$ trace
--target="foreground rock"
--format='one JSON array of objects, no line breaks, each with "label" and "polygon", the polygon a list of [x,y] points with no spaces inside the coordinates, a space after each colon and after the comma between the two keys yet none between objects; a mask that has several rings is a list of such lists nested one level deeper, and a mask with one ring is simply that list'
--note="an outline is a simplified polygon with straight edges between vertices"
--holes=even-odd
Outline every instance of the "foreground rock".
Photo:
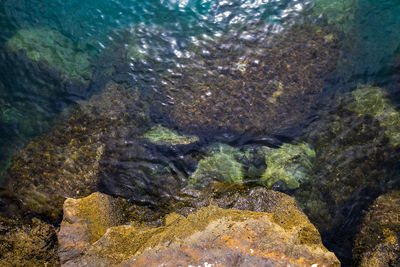
[{"label": "foreground rock", "polygon": [[383,195],[376,199],[374,203],[365,217],[360,231],[356,237],[353,252],[354,261],[356,265],[361,267],[378,266],[400,266],[400,191],[395,191]]},{"label": "foreground rock", "polygon": [[[223,209],[213,205],[201,208],[186,217],[175,212],[165,216],[163,225],[159,227],[150,227],[137,222],[126,225],[114,226],[118,223],[117,216],[123,211],[112,204],[115,200],[107,196],[96,193],[86,198],[79,200],[68,199],[64,205],[64,218],[58,235],[60,246],[60,259],[63,266],[106,266],[117,263],[121,266],[164,266],[218,264],[222,266],[247,266],[251,265],[276,266],[310,266],[314,264],[329,266],[339,266],[340,264],[336,257],[323,246],[318,232],[296,205],[293,199],[281,193],[259,189],[263,191],[257,193],[265,196],[262,200],[273,199],[280,201],[264,204],[272,209],[269,213],[230,209]],[[106,208],[96,208],[92,212],[87,209],[93,205]]]}]

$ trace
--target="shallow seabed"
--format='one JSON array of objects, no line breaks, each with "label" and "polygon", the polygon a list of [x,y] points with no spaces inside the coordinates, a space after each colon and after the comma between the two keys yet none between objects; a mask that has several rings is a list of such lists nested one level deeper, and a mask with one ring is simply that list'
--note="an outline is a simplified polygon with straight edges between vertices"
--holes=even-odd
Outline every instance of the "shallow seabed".
[{"label": "shallow seabed", "polygon": [[343,266],[358,265],[359,259],[352,259],[352,249],[364,215],[375,199],[384,193],[400,189],[399,163],[400,147],[400,8],[398,1],[350,0],[298,0],[202,0],[100,1],[0,0],[0,180],[2,184],[0,207],[0,217],[18,220],[35,217],[58,227],[62,214],[62,205],[66,197],[84,197],[95,191],[121,197],[164,215],[174,210],[192,190],[205,190],[215,182],[231,186],[249,187],[262,186],[292,195],[320,232],[325,246],[336,254]]}]

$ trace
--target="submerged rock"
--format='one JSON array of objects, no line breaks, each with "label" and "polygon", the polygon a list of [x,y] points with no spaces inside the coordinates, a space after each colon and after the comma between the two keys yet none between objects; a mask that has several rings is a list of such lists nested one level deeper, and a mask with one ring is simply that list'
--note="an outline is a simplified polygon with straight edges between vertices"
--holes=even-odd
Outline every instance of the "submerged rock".
[{"label": "submerged rock", "polygon": [[37,28],[29,28],[20,30],[10,39],[6,42],[6,48],[13,53],[23,53],[31,60],[35,62],[47,65],[47,68],[56,70],[68,79],[76,79],[85,83],[91,79],[93,71],[90,61],[89,55],[84,52],[78,50],[72,41],[57,31],[43,27]]},{"label": "submerged rock", "polygon": [[352,208],[348,212],[360,213],[363,206],[374,198],[374,194],[396,183],[396,166],[400,152],[397,142],[399,132],[397,128],[399,116],[386,98],[386,94],[379,88],[365,85],[350,93],[338,96],[328,111],[322,111],[320,119],[315,121],[306,131],[305,140],[316,149],[316,157],[312,173],[312,179],[305,182],[295,195],[312,221],[322,230],[333,226],[332,217],[336,220],[335,224],[339,223],[348,216],[357,217],[356,214],[346,214],[346,209],[339,211],[348,201],[352,201]]},{"label": "submerged rock", "polygon": [[[142,226],[135,224],[115,226],[108,228],[104,235],[92,243],[86,243],[87,247],[82,254],[71,260],[61,258],[62,266],[105,266],[116,264],[123,266],[164,266],[218,264],[230,266],[267,265],[284,265],[299,266],[315,264],[329,266],[339,266],[340,264],[336,257],[323,246],[318,232],[296,205],[295,201],[286,195],[269,190],[272,194],[277,194],[282,201],[275,203],[282,207],[281,213],[277,207],[270,213],[228,209],[223,209],[213,206],[204,207],[186,217],[175,213],[170,214],[165,217],[163,226],[157,227]],[[66,214],[60,230],[59,237],[60,243],[64,239],[78,237],[78,233],[74,231],[70,232],[73,237],[63,235],[65,225],[70,223]],[[74,214],[77,222],[86,216],[78,212]],[[85,231],[91,231],[89,227],[82,225]],[[106,215],[97,214],[101,217]]]},{"label": "submerged rock", "polygon": [[162,115],[168,114],[172,119],[173,123],[186,132],[193,133],[204,133],[208,135],[213,132],[230,130],[238,133],[267,134],[277,133],[289,127],[295,127],[304,122],[323,88],[324,79],[328,73],[334,69],[338,53],[336,38],[325,39],[329,32],[322,28],[300,25],[291,28],[273,37],[260,36],[259,31],[252,41],[246,40],[245,33],[232,36],[222,37],[218,40],[201,43],[194,48],[195,54],[189,60],[182,59],[181,67],[165,74],[164,86],[165,90],[164,94],[165,98],[160,100],[164,105],[157,102],[155,109],[160,109]]},{"label": "submerged rock", "polygon": [[268,187],[277,186],[282,190],[295,189],[299,187],[301,183],[308,179],[310,177],[314,159],[315,159],[315,152],[307,143],[293,144],[286,144],[277,149],[266,147],[264,147],[265,157],[267,168],[261,178],[262,183]]},{"label": "submerged rock", "polygon": [[353,251],[353,256],[356,266],[364,267],[375,266],[400,266],[400,191],[395,191],[383,195],[376,199],[366,215],[361,226],[360,232],[356,235]]},{"label": "submerged rock", "polygon": [[45,223],[37,218],[33,218],[30,222],[26,222],[0,217],[0,266],[59,266],[59,260],[57,250],[57,239],[56,232],[53,226]]},{"label": "submerged rock", "polygon": [[109,83],[103,93],[92,97],[90,101],[82,103],[69,110],[69,119],[59,125],[49,134],[36,138],[14,156],[13,163],[9,170],[6,182],[7,189],[15,194],[25,205],[25,209],[55,220],[60,214],[65,197],[80,197],[88,195],[96,189],[100,179],[99,171],[100,162],[106,146],[111,139],[117,137],[124,138],[133,132],[140,132],[141,127],[146,126],[146,108],[143,104],[138,102],[138,94],[137,90],[113,83]]},{"label": "submerged rock", "polygon": [[389,142],[394,146],[400,145],[400,115],[398,111],[393,106],[388,98],[388,94],[381,88],[374,86],[368,86],[362,86],[352,92],[355,101],[348,105],[349,110],[356,112],[360,117],[366,115],[370,115],[379,122],[380,126],[385,129],[385,135],[389,138]]},{"label": "submerged rock", "polygon": [[157,125],[143,135],[143,137],[147,139],[151,142],[160,145],[184,145],[192,143],[199,141],[198,137],[196,136],[185,135],[181,135],[174,131],[164,127],[160,125]]}]

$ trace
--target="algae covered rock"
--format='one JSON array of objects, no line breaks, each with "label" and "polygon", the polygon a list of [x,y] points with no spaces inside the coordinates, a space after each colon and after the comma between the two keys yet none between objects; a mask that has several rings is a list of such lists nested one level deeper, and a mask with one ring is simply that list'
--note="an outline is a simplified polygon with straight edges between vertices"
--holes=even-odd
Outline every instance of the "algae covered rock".
[{"label": "algae covered rock", "polygon": [[12,52],[17,53],[23,53],[31,60],[35,62],[44,64],[51,68],[56,70],[68,79],[76,79],[85,82],[91,79],[93,71],[90,61],[89,55],[84,52],[78,50],[77,48],[71,40],[57,31],[43,27],[36,28],[20,29],[6,44],[6,48]]},{"label": "algae covered rock", "polygon": [[214,180],[226,183],[233,183],[242,181],[244,177],[244,172],[241,163],[237,160],[237,156],[242,153],[237,149],[226,145],[217,145],[211,148],[207,156],[199,161],[196,171],[191,175],[189,182],[197,186],[205,186]]},{"label": "algae covered rock", "polygon": [[157,125],[143,135],[143,137],[149,140],[150,142],[161,145],[184,145],[193,143],[199,141],[198,137],[194,136],[186,135],[181,135],[174,131],[164,127],[160,125]]},{"label": "algae covered rock", "polygon": [[[170,73],[166,72],[163,82],[164,91],[159,102],[155,101],[154,110],[163,116],[167,115],[178,129],[190,133],[201,133],[209,135],[215,132],[233,131],[238,133],[265,134],[273,134],[301,124],[309,114],[311,108],[315,103],[322,90],[326,75],[334,69],[338,53],[338,49],[335,37],[326,41],[325,36],[330,33],[325,29],[306,25],[295,26],[276,35],[272,38],[266,34],[262,25],[254,33],[239,33],[221,37],[217,40],[201,42],[193,49],[194,56],[189,59],[183,59]],[[247,42],[243,35],[255,34],[254,38]]]},{"label": "algae covered rock", "polygon": [[57,239],[56,232],[53,226],[45,223],[42,221],[36,218],[31,219],[30,222],[24,222],[17,220],[0,217],[0,266],[59,266],[59,260],[57,250]]},{"label": "algae covered rock", "polygon": [[[311,179],[302,184],[301,188],[295,193],[296,198],[303,207],[306,213],[314,223],[318,226],[320,230],[332,227],[332,218],[338,225],[345,217],[360,217],[352,212],[360,212],[362,206],[368,203],[384,188],[399,182],[396,173],[397,159],[400,153],[397,143],[398,132],[397,127],[399,115],[390,104],[383,90],[369,85],[365,85],[352,92],[337,96],[331,106],[321,111],[320,118],[314,122],[307,128],[304,140],[315,148],[316,155]],[[351,199],[357,199],[358,209],[344,208]]]},{"label": "algae covered rock", "polygon": [[314,158],[315,160],[315,152],[307,143],[293,144],[284,143],[280,148],[276,149],[265,147],[264,149],[267,168],[261,178],[261,182],[268,187],[277,186],[283,190],[298,188],[302,182],[308,179],[311,174]]},{"label": "algae covered rock", "polygon": [[52,132],[34,139],[14,156],[13,163],[9,170],[5,186],[19,198],[25,204],[24,208],[34,213],[40,214],[55,220],[60,214],[65,197],[80,197],[85,196],[96,190],[100,180],[100,166],[102,156],[109,141],[118,136],[125,139],[126,135],[131,134],[136,131],[140,131],[140,127],[146,125],[146,107],[138,101],[138,90],[113,83],[109,83],[103,93],[92,97],[90,101],[82,103],[65,112],[65,117],[70,117],[65,121],[61,122]]},{"label": "algae covered rock", "polygon": [[85,251],[85,249],[99,239],[106,231],[110,227],[119,225],[123,222],[123,218],[120,201],[104,194],[94,193],[87,197],[80,199],[75,199],[69,198],[64,202],[63,209],[64,212],[63,219],[58,235],[59,247],[59,253],[61,262],[66,262],[78,256]]},{"label": "algae covered rock", "polygon": [[375,86],[368,85],[364,86],[361,86],[352,92],[352,97],[353,95],[355,101],[348,105],[349,110],[356,112],[360,116],[369,115],[376,119],[379,123],[381,127],[385,128],[385,135],[389,138],[389,142],[393,145],[396,146],[400,144],[400,115],[398,111],[393,106],[388,98],[388,94],[382,88]]},{"label": "algae covered rock", "polygon": [[339,266],[340,264],[336,257],[323,246],[318,232],[296,205],[294,200],[284,194],[273,192],[280,195],[276,200],[281,199],[280,205],[285,206],[286,213],[273,212],[269,213],[229,209],[222,209],[212,205],[202,208],[186,217],[175,213],[170,214],[165,217],[163,226],[157,227],[152,227],[133,225],[122,225],[109,228],[102,237],[88,247],[82,255],[70,261],[61,262],[65,266],[79,266],[84,263],[88,266],[105,266],[116,264],[123,266],[164,266],[191,265],[218,264],[226,266],[271,265],[284,265],[299,266],[315,264],[329,266]]},{"label": "algae covered rock", "polygon": [[364,218],[360,231],[356,236],[353,251],[353,258],[356,265],[361,267],[374,266],[398,266],[400,263],[400,191],[394,191],[380,196],[375,201]]}]

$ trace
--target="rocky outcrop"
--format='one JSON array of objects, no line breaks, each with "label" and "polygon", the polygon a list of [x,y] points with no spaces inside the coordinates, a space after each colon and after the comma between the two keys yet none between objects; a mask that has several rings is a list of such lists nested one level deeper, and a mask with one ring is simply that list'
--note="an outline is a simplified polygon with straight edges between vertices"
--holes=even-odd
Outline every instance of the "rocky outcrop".
[{"label": "rocky outcrop", "polygon": [[356,265],[361,267],[378,266],[400,266],[400,191],[395,191],[383,195],[377,198],[367,213],[361,226],[360,231],[356,236],[353,251],[353,258]]},{"label": "rocky outcrop", "polygon": [[[261,189],[257,194],[266,196],[262,200],[275,199],[276,202],[265,203],[265,207],[270,207],[270,213],[232,209],[224,209],[213,205],[202,208],[185,216],[175,213],[165,216],[163,225],[158,227],[151,227],[137,222],[118,226],[112,226],[117,222],[111,218],[118,218],[118,207],[114,207],[114,211],[109,210],[113,201],[110,197],[96,193],[84,199],[78,200],[66,200],[64,207],[64,218],[58,236],[60,244],[68,244],[71,239],[80,246],[61,246],[60,251],[60,258],[63,266],[107,266],[113,264],[117,264],[121,266],[164,266],[218,264],[222,266],[242,266],[255,265],[280,266],[284,265],[299,266],[318,264],[328,266],[339,266],[340,264],[334,255],[323,246],[318,232],[298,207],[293,199],[281,193]],[[88,205],[93,200],[92,205],[106,207],[87,212]],[[247,197],[247,202],[259,202],[253,196]],[[237,201],[239,207],[244,202],[245,194],[243,194],[242,201]],[[79,254],[72,251],[76,248],[80,248]],[[65,255],[75,255],[72,257],[65,257]],[[81,229],[76,231],[71,229]]]}]

